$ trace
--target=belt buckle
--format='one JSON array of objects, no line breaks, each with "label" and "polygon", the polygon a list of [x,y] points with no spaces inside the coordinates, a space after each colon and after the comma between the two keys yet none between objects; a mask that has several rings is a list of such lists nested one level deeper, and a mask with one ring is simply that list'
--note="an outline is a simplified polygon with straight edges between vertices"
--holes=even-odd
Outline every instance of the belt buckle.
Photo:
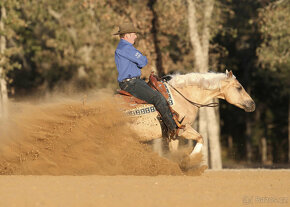
[{"label": "belt buckle", "polygon": [[124,82],[123,83],[130,81],[132,79],[127,78],[129,79],[125,79],[120,82]]},{"label": "belt buckle", "polygon": [[125,79],[122,81],[120,82],[127,82],[131,80],[138,79],[140,78],[138,77],[132,77],[134,78],[129,78]]}]

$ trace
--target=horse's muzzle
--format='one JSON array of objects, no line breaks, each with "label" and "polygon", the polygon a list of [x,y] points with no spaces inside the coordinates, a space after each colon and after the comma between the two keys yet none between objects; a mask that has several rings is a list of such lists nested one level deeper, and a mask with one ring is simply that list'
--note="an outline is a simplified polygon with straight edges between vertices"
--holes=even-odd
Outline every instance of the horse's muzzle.
[{"label": "horse's muzzle", "polygon": [[255,111],[256,106],[255,108],[255,103],[252,99],[251,101],[246,101],[246,103],[244,105],[244,110],[247,112],[251,112]]}]

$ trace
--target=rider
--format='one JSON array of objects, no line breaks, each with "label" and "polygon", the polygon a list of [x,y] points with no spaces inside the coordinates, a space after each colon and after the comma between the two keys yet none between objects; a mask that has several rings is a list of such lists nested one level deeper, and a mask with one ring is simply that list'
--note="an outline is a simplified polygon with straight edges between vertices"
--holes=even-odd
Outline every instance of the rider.
[{"label": "rider", "polygon": [[157,91],[148,86],[144,80],[140,79],[141,73],[142,68],[147,65],[147,58],[139,51],[133,46],[137,37],[136,33],[139,32],[132,23],[124,23],[119,26],[119,31],[113,35],[120,35],[120,41],[116,49],[115,54],[115,62],[117,67],[118,73],[118,79],[119,85],[121,89],[128,92],[134,96],[145,101],[150,104],[153,104],[157,110],[161,115],[163,121],[168,129],[169,135],[170,137],[174,137],[176,134],[177,126],[174,120],[171,112],[167,102],[163,95]]}]

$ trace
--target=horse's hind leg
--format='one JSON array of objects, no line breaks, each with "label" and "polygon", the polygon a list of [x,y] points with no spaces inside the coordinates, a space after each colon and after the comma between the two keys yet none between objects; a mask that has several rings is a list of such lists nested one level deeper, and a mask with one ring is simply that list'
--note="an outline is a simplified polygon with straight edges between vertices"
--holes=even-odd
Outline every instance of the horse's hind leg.
[{"label": "horse's hind leg", "polygon": [[160,139],[154,139],[153,142],[153,151],[157,153],[158,153],[159,156],[163,156],[163,138],[158,138]]},{"label": "horse's hind leg", "polygon": [[178,149],[179,144],[179,140],[177,139],[173,140],[170,140],[169,145],[169,150],[172,152],[176,152]]}]

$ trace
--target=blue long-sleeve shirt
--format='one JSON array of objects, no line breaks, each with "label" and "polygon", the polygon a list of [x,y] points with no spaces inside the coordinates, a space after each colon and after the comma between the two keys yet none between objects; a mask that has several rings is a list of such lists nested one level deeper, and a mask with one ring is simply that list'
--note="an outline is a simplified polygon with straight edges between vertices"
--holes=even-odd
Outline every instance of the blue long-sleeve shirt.
[{"label": "blue long-sleeve shirt", "polygon": [[141,69],[146,65],[148,61],[147,58],[130,43],[127,41],[123,39],[121,39],[119,43],[115,52],[115,62],[117,67],[118,73],[118,81],[120,82],[125,79],[130,78],[141,76]]}]

